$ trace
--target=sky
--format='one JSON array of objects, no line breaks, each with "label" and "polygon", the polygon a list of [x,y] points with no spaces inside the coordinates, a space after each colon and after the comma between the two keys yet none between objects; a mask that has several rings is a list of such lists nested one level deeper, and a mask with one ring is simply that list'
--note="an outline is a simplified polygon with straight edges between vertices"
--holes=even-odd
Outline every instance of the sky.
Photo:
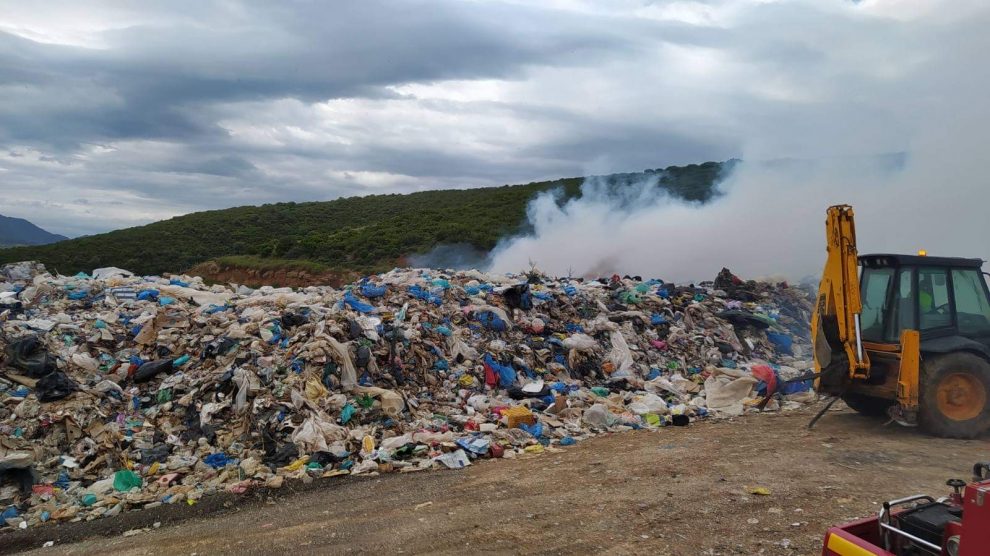
[{"label": "sky", "polygon": [[[933,180],[954,179],[931,187],[948,194],[932,207],[959,217],[989,201],[981,162],[987,119],[986,30],[990,11],[980,0],[740,0],[736,1],[554,0],[535,2],[486,2],[466,0],[326,2],[30,2],[0,0],[0,214],[26,218],[53,232],[77,237],[201,210],[282,201],[326,200],[344,196],[521,183],[549,178],[631,171],[735,157],[749,161],[814,160],[812,165],[752,165],[726,181],[722,216],[715,219],[688,212],[683,225],[722,220],[747,210],[776,216],[780,227],[803,225],[782,215],[799,213],[819,236],[825,203],[847,195],[875,212],[910,219]],[[906,154],[906,165],[893,174],[849,173],[850,161],[892,153]],[[526,257],[544,258],[558,244],[537,237]],[[658,199],[649,206],[680,213],[695,209]],[[968,235],[988,232],[987,226],[954,219]],[[896,222],[893,216],[874,226],[883,234]],[[954,230],[943,224],[937,234],[947,242]],[[710,225],[711,242],[727,231]],[[890,211],[890,196],[903,201]],[[502,266],[521,265],[522,255]],[[604,231],[616,228],[604,217]]]}]

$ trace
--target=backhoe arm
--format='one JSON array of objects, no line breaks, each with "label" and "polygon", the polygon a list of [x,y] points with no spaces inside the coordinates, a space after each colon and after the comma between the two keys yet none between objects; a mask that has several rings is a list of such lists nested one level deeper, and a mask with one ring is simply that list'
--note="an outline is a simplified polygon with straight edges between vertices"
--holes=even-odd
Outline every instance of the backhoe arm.
[{"label": "backhoe arm", "polygon": [[850,378],[857,377],[865,378],[869,375],[870,362],[863,348],[860,327],[860,315],[862,310],[853,209],[847,205],[838,205],[828,208],[826,224],[827,256],[811,321],[811,330],[814,347],[815,371],[821,374],[817,387],[827,393],[838,394]]}]

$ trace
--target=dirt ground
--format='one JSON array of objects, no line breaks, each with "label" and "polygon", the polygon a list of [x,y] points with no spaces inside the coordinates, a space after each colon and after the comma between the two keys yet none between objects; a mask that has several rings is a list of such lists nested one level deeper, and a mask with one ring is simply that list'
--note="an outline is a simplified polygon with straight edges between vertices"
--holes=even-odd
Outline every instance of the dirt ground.
[{"label": "dirt ground", "polygon": [[[186,506],[132,513],[96,522],[56,526],[0,536],[0,552],[34,548],[38,554],[253,554],[382,552],[387,553],[591,553],[685,555],[820,555],[822,535],[830,524],[876,512],[881,501],[914,493],[947,494],[946,478],[968,478],[973,462],[990,459],[989,442],[933,439],[916,431],[865,418],[846,410],[827,414],[812,432],[805,429],[812,412],[807,411],[749,416],[731,421],[697,423],[688,427],[614,434],[585,441],[563,450],[506,461],[482,461],[464,470],[395,474],[361,480],[340,478],[318,481],[301,492],[265,494],[225,499],[213,509]],[[749,494],[750,487],[768,487],[770,495]],[[123,536],[124,530],[150,528],[132,536]],[[46,541],[56,541],[53,548],[40,549]]]}]

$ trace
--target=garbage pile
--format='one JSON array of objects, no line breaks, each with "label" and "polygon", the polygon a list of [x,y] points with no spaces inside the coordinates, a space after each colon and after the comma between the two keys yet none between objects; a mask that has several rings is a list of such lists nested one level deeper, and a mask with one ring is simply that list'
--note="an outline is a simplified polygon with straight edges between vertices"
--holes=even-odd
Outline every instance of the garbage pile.
[{"label": "garbage pile", "polygon": [[478,458],[506,458],[558,449],[601,432],[684,425],[699,419],[739,416],[769,398],[769,410],[794,408],[815,399],[805,378],[811,294],[789,285],[743,282],[725,269],[712,284],[682,285],[618,276],[599,280],[553,279],[536,273],[508,276],[480,272],[397,269],[342,288],[310,287],[302,289],[209,285],[190,277],[140,277],[115,267],[69,277],[51,275],[34,262],[0,268],[0,484],[0,525],[25,528],[48,522],[89,520],[164,504],[192,504],[212,493],[281,487],[286,480],[310,481],[318,477],[465,467]]}]

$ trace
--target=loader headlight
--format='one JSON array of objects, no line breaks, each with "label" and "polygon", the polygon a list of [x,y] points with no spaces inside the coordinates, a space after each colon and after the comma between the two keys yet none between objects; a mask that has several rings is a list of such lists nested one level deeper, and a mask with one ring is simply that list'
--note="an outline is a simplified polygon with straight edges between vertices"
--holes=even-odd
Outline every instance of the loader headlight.
[{"label": "loader headlight", "polygon": [[949,538],[946,543],[946,548],[948,556],[958,556],[959,547],[960,541],[960,535],[954,535]]}]

